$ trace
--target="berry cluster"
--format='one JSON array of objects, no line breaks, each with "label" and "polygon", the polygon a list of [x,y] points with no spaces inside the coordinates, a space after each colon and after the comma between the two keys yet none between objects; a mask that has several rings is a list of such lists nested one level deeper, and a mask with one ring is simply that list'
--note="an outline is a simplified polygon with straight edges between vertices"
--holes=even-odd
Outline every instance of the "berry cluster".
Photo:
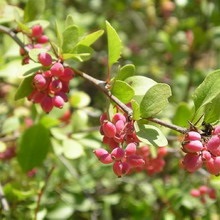
[{"label": "berry cluster", "polygon": [[215,200],[217,195],[216,196],[216,192],[214,188],[209,187],[205,185],[203,185],[197,188],[192,189],[190,192],[191,196],[196,197],[194,198],[199,198],[202,203],[206,203],[206,197],[211,198],[209,199]]},{"label": "berry cluster", "polygon": [[[69,83],[71,79],[72,79],[74,75],[74,71],[69,67],[64,67],[63,63],[59,59],[53,60],[52,56],[47,52],[41,52],[38,56],[38,61],[42,66],[41,70],[36,72],[33,78],[33,89],[31,93],[28,97],[28,100],[34,103],[39,103],[44,111],[48,113],[54,108],[52,107],[62,108],[64,104],[68,100],[67,95],[69,91]],[[48,37],[44,33],[44,31],[41,25],[36,25],[31,28],[31,32],[27,34],[27,36],[30,42],[27,46],[29,49],[38,48],[42,48],[44,44],[49,41]],[[21,48],[20,53],[24,56],[23,60],[23,64],[29,63],[30,58],[26,52]]]},{"label": "berry cluster", "polygon": [[4,150],[6,151],[0,152],[0,160],[9,160],[16,156],[16,147],[14,146],[9,146],[11,147],[8,147]]},{"label": "berry cluster", "polygon": [[102,148],[95,150],[94,149],[94,153],[99,160],[104,164],[109,164],[113,163],[113,170],[115,174],[119,177],[124,175],[129,174],[135,171],[146,170],[148,174],[152,174],[161,171],[163,167],[165,162],[162,158],[165,154],[161,147],[161,152],[159,153],[157,158],[151,158],[149,148],[145,147],[137,148],[139,141],[135,133],[133,121],[128,119],[124,115],[120,113],[116,113],[112,118],[112,120],[108,120],[107,114],[103,114],[100,118],[101,127],[100,128],[100,132],[103,136],[103,143],[107,145],[111,149],[108,151]]},{"label": "berry cluster", "polygon": [[[34,25],[31,29],[30,33],[26,33],[27,38],[28,36],[29,43],[25,46],[30,49],[39,48],[43,48],[43,45],[49,42],[49,39],[44,33],[43,27],[40,25]],[[22,64],[28,64],[30,59],[28,55],[24,49],[22,48],[20,48],[20,55],[24,56],[23,57]]]},{"label": "berry cluster", "polygon": [[200,132],[194,131],[189,131],[185,136],[184,140],[182,144],[182,149],[186,154],[183,159],[182,163],[184,168],[190,172],[194,172],[200,168],[204,165],[209,173],[216,175],[220,174],[220,126],[216,126],[218,127],[213,128],[212,132],[210,136],[204,136],[199,133]]},{"label": "berry cluster", "polygon": [[39,53],[38,59],[42,66],[42,70],[35,73],[33,80],[33,86],[34,88],[32,92],[27,98],[34,103],[39,103],[44,111],[48,113],[54,108],[52,107],[62,108],[64,104],[68,100],[67,95],[69,91],[69,81],[74,77],[74,71],[69,67],[64,67],[62,63],[58,61],[53,62],[52,57],[47,53]]}]

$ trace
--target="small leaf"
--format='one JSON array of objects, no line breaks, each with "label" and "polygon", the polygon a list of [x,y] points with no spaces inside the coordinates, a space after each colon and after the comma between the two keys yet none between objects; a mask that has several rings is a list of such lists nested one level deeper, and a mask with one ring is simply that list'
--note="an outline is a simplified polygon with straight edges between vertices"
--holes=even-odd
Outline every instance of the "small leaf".
[{"label": "small leaf", "polygon": [[28,0],[28,2],[26,4],[24,11],[24,21],[27,22],[34,20],[40,15],[44,12],[45,6],[45,0]]},{"label": "small leaf", "polygon": [[113,64],[117,62],[120,57],[122,48],[122,44],[120,39],[116,31],[110,24],[107,20],[106,23],[107,34],[108,46],[108,62],[109,70]]},{"label": "small leaf", "polygon": [[73,52],[74,48],[76,45],[78,41],[79,35],[79,31],[77,26],[73,25],[68,27],[64,30],[63,35],[63,42],[62,47],[63,53],[69,53]]},{"label": "small leaf", "polygon": [[128,64],[126,65],[121,67],[115,78],[116,80],[120,80],[123,81],[127,78],[133,76],[135,73],[135,66],[132,64]]},{"label": "small leaf", "polygon": [[63,153],[66,158],[71,159],[76,159],[82,156],[83,154],[84,156],[84,150],[82,145],[78,142],[74,140],[70,139],[67,139],[63,141]]},{"label": "small leaf", "polygon": [[103,30],[99,30],[97,31],[85,36],[86,37],[82,37],[84,38],[78,42],[78,46],[80,44],[82,45],[89,46],[95,42],[99,38],[103,35],[104,31]]},{"label": "small leaf", "polygon": [[35,76],[31,75],[27,77],[23,79],[23,80],[20,84],[15,94],[15,98],[14,96],[15,101],[16,101],[25,97],[26,97],[32,92],[33,88],[32,84],[33,78]]},{"label": "small leaf", "polygon": [[123,81],[118,80],[117,79],[114,83],[111,91],[113,95],[117,97],[120,101],[124,103],[128,103],[133,97],[134,95],[134,91],[130,85]]},{"label": "small leaf", "polygon": [[17,130],[19,128],[20,124],[19,119],[17,117],[13,116],[11,117],[10,117],[5,120],[4,121],[3,126],[2,124],[1,134],[4,135]]},{"label": "small leaf", "polygon": [[138,139],[142,141],[143,143],[148,144],[155,146],[166,146],[168,143],[166,138],[159,128],[156,127],[152,125],[148,125],[139,123],[135,123],[135,127],[136,133],[138,137]]},{"label": "small leaf", "polygon": [[26,171],[33,169],[35,167],[40,166],[46,157],[48,151],[50,146],[51,145],[50,140],[49,130],[44,127],[43,125],[39,124],[38,124],[31,127],[25,131],[24,132],[21,137],[19,144],[19,148],[17,158],[20,165],[23,170]]},{"label": "small leaf", "polygon": [[141,115],[142,118],[146,118],[151,117],[159,113],[168,103],[168,99],[171,95],[171,90],[169,85],[162,83],[158,83],[150,88],[146,93],[144,96],[140,105],[140,109]]},{"label": "small leaf", "polygon": [[140,105],[134,100],[132,100],[131,103],[132,108],[133,112],[133,117],[132,115],[133,120],[137,121],[138,120],[140,119]]},{"label": "small leaf", "polygon": [[157,83],[153,80],[147,77],[141,76],[130,76],[132,77],[128,77],[125,81],[127,83],[134,89],[135,93],[134,100],[135,100],[140,104],[141,101],[146,92],[154,85]]},{"label": "small leaf", "polygon": [[199,110],[202,108],[206,105],[212,102],[220,93],[219,87],[220,83],[220,70],[219,70],[212,72],[206,76],[205,80],[198,86],[193,95],[193,99],[195,107],[195,117],[196,117],[198,113],[202,114],[203,113]]},{"label": "small leaf", "polygon": [[24,77],[29,77],[29,76],[34,74],[36,72],[42,68],[42,65],[39,63],[28,63],[30,64],[23,65],[18,72],[18,75]]}]

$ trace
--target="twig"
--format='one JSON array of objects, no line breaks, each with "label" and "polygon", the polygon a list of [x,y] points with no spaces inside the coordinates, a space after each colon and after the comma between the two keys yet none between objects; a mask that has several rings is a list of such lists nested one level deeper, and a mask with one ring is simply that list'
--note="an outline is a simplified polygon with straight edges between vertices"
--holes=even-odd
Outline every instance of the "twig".
[{"label": "twig", "polygon": [[36,205],[34,220],[37,220],[37,214],[39,210],[40,206],[40,202],[44,192],[48,184],[49,178],[51,177],[52,173],[53,172],[55,167],[53,166],[50,170],[46,177],[45,182],[45,183],[41,189],[38,194],[37,207]]},{"label": "twig", "polygon": [[7,201],[4,195],[4,194],[1,183],[0,184],[0,201],[2,205],[4,211],[9,211],[10,209]]}]

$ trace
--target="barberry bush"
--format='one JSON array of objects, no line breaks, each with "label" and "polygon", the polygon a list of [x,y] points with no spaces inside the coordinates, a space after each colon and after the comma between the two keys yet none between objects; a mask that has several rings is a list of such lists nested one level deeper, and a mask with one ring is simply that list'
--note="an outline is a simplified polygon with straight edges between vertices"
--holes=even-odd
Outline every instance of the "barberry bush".
[{"label": "barberry bush", "polygon": [[0,165],[1,169],[0,188],[0,219],[165,219],[215,219],[219,217],[220,161],[220,95],[219,44],[220,6],[218,2],[200,1],[105,1],[80,1],[24,0],[0,1],[0,99]]}]

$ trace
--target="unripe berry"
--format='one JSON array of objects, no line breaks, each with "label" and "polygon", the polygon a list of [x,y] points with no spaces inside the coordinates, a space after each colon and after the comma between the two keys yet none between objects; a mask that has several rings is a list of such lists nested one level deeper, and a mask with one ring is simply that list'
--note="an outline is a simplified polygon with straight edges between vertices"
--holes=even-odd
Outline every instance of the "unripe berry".
[{"label": "unripe berry", "polygon": [[49,85],[49,89],[52,94],[59,92],[62,88],[62,83],[59,79],[55,79],[51,81]]},{"label": "unripe berry", "polygon": [[71,68],[68,67],[64,68],[63,76],[62,74],[60,78],[62,81],[69,82],[74,76],[74,72]]},{"label": "unripe berry", "polygon": [[114,148],[111,153],[111,156],[113,160],[119,160],[123,159],[123,158],[125,154],[124,150],[120,147],[116,147],[118,148]]},{"label": "unripe berry", "polygon": [[137,155],[131,155],[127,157],[127,160],[126,160],[131,167],[140,167],[144,166],[145,162],[143,158],[141,156]]},{"label": "unripe berry", "polygon": [[62,97],[58,95],[56,95],[52,98],[53,104],[54,106],[58,108],[62,108],[64,104],[64,101]]},{"label": "unripe berry", "polygon": [[130,168],[128,163],[126,162],[125,162],[118,161],[114,162],[113,166],[113,170],[115,174],[119,177],[120,177],[127,174],[129,172]]},{"label": "unripe berry", "polygon": [[182,162],[185,169],[189,172],[194,172],[200,168],[202,167],[202,163],[203,163],[200,155],[199,155],[192,153],[187,153],[184,157],[183,162]]},{"label": "unripe berry", "polygon": [[197,140],[193,140],[195,141],[190,141],[187,143],[183,145],[184,150],[186,150],[188,152],[193,152],[191,153],[195,152],[198,152],[202,150],[203,149],[203,145],[201,141]]},{"label": "unripe berry", "polygon": [[192,141],[197,140],[201,140],[201,136],[198,132],[194,131],[190,131],[186,134],[185,139],[186,140]]},{"label": "unripe berry", "polygon": [[52,63],[52,58],[50,54],[43,52],[39,54],[38,57],[39,62],[44,66],[50,66]]},{"label": "unripe berry", "polygon": [[125,124],[126,120],[126,119],[124,115],[120,113],[117,113],[113,116],[112,121],[114,124],[119,120],[122,120]]},{"label": "unripe berry", "polygon": [[199,190],[197,189],[192,189],[190,192],[190,194],[194,197],[200,197],[200,195],[201,195]]},{"label": "unripe berry", "polygon": [[36,38],[40,37],[43,33],[43,29],[41,25],[34,25],[32,28],[32,35],[31,33],[32,37],[36,37]]},{"label": "unripe berry", "polygon": [[114,137],[116,133],[116,128],[114,124],[108,121],[106,122],[104,122],[102,126],[102,129],[104,133],[104,135],[110,138]]},{"label": "unripe berry", "polygon": [[36,88],[41,91],[45,89],[47,86],[47,82],[45,78],[42,74],[36,74],[33,79],[33,82]]},{"label": "unripe berry", "polygon": [[102,149],[98,149],[93,151],[94,153],[100,161],[101,162],[104,164],[108,164],[113,162],[113,161],[110,154],[104,149],[100,148]]},{"label": "unripe berry", "polygon": [[50,69],[51,72],[53,76],[55,76],[59,77],[63,75],[64,69],[63,65],[60,63],[58,62],[54,64],[53,65]]},{"label": "unripe berry", "polygon": [[137,148],[135,143],[130,143],[126,146],[125,150],[126,156],[134,155],[136,152]]},{"label": "unripe berry", "polygon": [[49,96],[45,96],[41,102],[42,103],[40,103],[43,110],[47,113],[49,113],[52,109],[54,105],[53,104],[52,98]]}]

